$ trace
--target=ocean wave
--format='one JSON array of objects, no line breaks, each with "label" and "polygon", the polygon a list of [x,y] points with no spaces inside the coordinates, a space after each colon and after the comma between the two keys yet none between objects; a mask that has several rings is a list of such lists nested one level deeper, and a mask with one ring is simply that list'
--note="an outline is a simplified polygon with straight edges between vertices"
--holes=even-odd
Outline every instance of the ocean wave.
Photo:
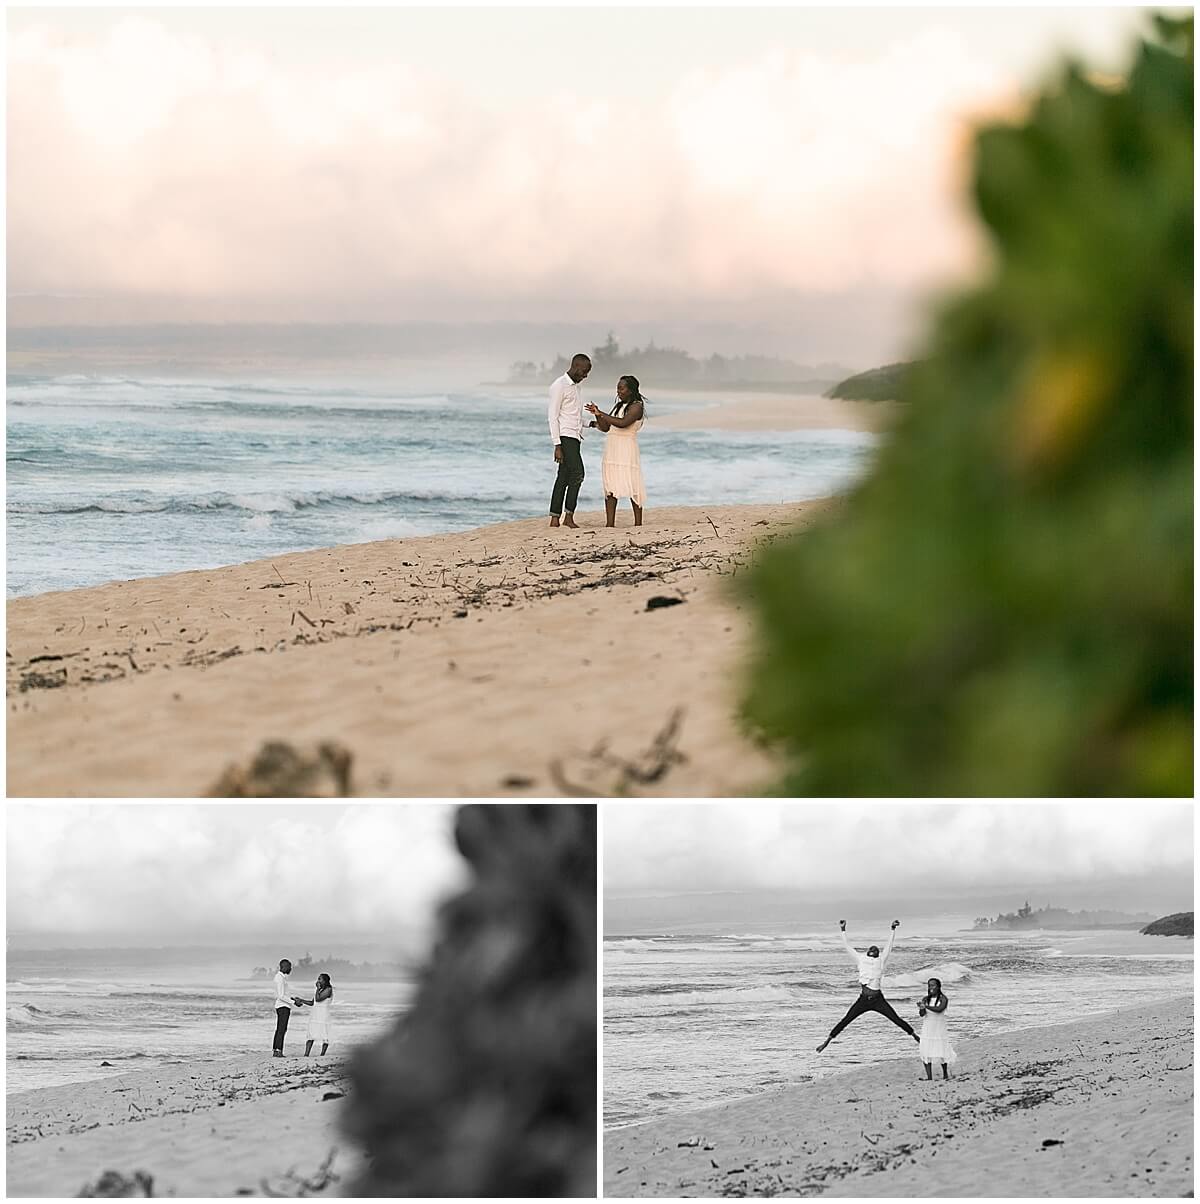
[{"label": "ocean wave", "polygon": [[795,997],[789,989],[777,986],[756,986],[752,987],[726,988],[686,991],[663,991],[653,992],[656,1000],[673,1005],[685,1004],[692,1005],[768,1003],[773,1002],[790,1002]]},{"label": "ocean wave", "polygon": [[950,983],[963,983],[971,980],[975,976],[970,968],[960,963],[953,962],[895,976],[888,975],[883,978],[884,990],[900,988],[925,988],[929,978],[938,978],[944,986]]},{"label": "ocean wave", "polygon": [[218,493],[180,497],[112,497],[86,501],[66,500],[42,502],[9,502],[8,513],[14,515],[75,515],[89,513],[133,514],[154,513],[177,513],[230,510],[256,514],[288,513],[310,508],[389,505],[406,502],[441,504],[469,503],[474,504],[498,504],[524,500],[508,493],[460,493],[431,490],[390,491],[372,490],[350,492],[281,490],[261,493]]}]

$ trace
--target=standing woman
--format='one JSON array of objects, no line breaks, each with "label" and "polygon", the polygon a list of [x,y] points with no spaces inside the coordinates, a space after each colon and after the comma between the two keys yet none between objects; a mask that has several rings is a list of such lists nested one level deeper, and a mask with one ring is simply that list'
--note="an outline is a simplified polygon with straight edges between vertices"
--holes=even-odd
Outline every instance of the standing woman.
[{"label": "standing woman", "polygon": [[927,1079],[932,1079],[932,1062],[940,1061],[944,1080],[949,1078],[948,1067],[958,1059],[951,1043],[947,1020],[944,1014],[948,1005],[948,999],[942,991],[941,980],[931,977],[927,983],[927,996],[918,1002],[919,1012],[923,1019],[919,1048]]},{"label": "standing woman", "polygon": [[602,473],[607,527],[614,527],[618,500],[626,496],[631,502],[635,526],[642,526],[645,492],[637,435],[644,422],[645,405],[636,376],[626,375],[618,380],[616,401],[611,413],[605,413],[591,403],[585,408],[595,416],[595,425],[608,435],[602,461]]},{"label": "standing woman", "polygon": [[309,1057],[314,1043],[319,1038],[322,1043],[320,1053],[321,1057],[326,1053],[330,1039],[331,1024],[330,1013],[333,995],[333,989],[329,975],[321,972],[316,981],[314,998],[309,1000],[296,999],[297,1004],[311,1006],[306,1037],[305,1057]]}]

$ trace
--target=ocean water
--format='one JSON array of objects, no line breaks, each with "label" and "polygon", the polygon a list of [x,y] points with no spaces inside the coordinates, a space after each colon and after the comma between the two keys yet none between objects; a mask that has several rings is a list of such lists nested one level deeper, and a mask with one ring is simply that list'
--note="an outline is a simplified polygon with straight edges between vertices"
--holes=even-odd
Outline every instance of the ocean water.
[{"label": "ocean water", "polygon": [[[251,560],[290,551],[463,529],[546,513],[554,474],[546,425],[544,391],[497,388],[442,393],[366,384],[343,387],[262,379],[241,382],[10,374],[7,383],[7,592],[15,596]],[[654,416],[716,404],[718,395],[649,400],[649,419],[641,436],[649,506],[806,500],[845,490],[869,463],[877,437],[852,430],[738,434],[655,429]],[[583,449],[588,472],[580,507],[601,508],[600,464],[603,437],[592,432]],[[602,405],[609,399],[598,387],[588,396]]]},{"label": "ocean water", "polygon": [[[107,969],[83,965],[67,956],[57,966],[9,952],[7,968],[6,1001],[6,1089],[8,1093],[116,1076],[134,1069],[210,1061],[245,1052],[261,1052],[269,1058],[275,1026],[273,979],[248,981],[251,966],[200,964],[145,967],[114,964]],[[382,1032],[413,997],[413,985],[404,981],[365,982],[335,979],[330,1052],[342,1053]],[[308,1010],[293,1008],[285,1050],[290,1055],[303,1055]],[[313,983],[295,970],[291,976],[292,994],[311,998]]]},{"label": "ocean water", "polygon": [[[886,1059],[912,1058],[914,1074],[921,1072],[914,1042],[876,1013],[857,1018],[822,1055],[814,1050],[858,995],[857,975],[836,935],[799,926],[792,930],[612,936],[604,940],[604,1126],[628,1125],[806,1081]],[[940,977],[949,1000],[948,1023],[957,1045],[983,1035],[1065,1022],[1126,1006],[1138,1006],[1192,992],[1193,985],[1192,941],[1139,953],[1128,932],[1110,934],[1117,952],[1095,952],[1105,943],[1079,933],[998,934],[954,931],[972,922],[934,919],[904,923],[884,979],[884,992],[899,1014],[921,1031],[916,1005],[929,977]],[[888,921],[881,919],[869,925],[855,924],[849,936],[859,950],[884,941]]]}]

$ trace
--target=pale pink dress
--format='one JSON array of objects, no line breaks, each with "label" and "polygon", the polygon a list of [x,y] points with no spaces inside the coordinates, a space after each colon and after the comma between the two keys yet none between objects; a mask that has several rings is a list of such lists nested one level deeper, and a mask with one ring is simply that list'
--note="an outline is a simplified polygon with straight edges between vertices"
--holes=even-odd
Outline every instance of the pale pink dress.
[{"label": "pale pink dress", "polygon": [[645,490],[637,438],[637,433],[644,424],[644,418],[627,428],[612,427],[606,434],[606,442],[602,462],[603,494],[617,498],[629,498],[640,507],[645,507]]}]

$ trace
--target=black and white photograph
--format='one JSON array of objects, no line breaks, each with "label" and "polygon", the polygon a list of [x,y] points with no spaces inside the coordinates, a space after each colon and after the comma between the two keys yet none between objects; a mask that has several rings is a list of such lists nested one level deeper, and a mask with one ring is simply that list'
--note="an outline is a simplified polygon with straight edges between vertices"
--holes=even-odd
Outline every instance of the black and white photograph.
[{"label": "black and white photograph", "polygon": [[626,1197],[814,1196],[875,1197],[1182,1197],[1193,1192],[1193,811],[1190,803],[804,804],[763,800],[755,804],[606,803],[603,808],[604,1195]]},{"label": "black and white photograph", "polygon": [[6,1193],[8,1197],[177,1196],[595,1197],[596,1191],[596,810],[589,804],[113,804],[6,804]]}]

